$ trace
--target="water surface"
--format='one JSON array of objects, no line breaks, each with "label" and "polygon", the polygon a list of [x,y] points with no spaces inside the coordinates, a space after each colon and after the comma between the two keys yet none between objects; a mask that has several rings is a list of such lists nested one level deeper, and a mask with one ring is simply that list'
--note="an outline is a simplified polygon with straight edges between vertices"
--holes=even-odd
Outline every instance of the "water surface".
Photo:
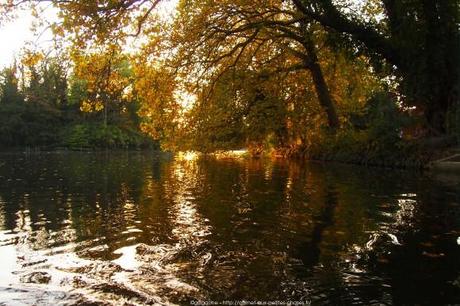
[{"label": "water surface", "polygon": [[115,153],[84,153],[0,154],[0,304],[13,305],[52,304],[185,304],[196,301],[248,300],[257,301],[299,301],[316,304],[390,305],[395,304],[460,304],[460,185],[458,179],[378,169],[277,160],[207,159],[170,159],[154,153],[119,152]]}]

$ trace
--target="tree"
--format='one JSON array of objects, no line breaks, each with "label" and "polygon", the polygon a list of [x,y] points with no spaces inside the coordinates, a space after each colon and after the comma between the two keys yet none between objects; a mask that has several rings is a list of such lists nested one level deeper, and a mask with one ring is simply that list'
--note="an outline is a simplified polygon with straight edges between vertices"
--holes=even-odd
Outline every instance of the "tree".
[{"label": "tree", "polygon": [[263,146],[270,140],[273,147],[283,146],[286,134],[286,114],[284,101],[279,97],[281,86],[277,87],[273,86],[274,79],[262,74],[242,70],[238,71],[228,71],[214,84],[212,92],[208,95],[208,89],[204,88],[191,108],[186,115],[188,130],[186,136],[191,147],[204,152],[220,150],[238,149],[242,147],[258,148]]},{"label": "tree", "polygon": [[309,71],[315,87],[318,100],[328,119],[328,123],[331,129],[339,128],[339,118],[319,61],[317,53],[320,46],[322,33],[321,29],[301,18],[295,7],[282,1],[267,2],[263,1],[196,1],[192,2],[180,1],[174,32],[171,38],[173,48],[178,50],[175,56],[176,61],[175,65],[184,70],[186,75],[195,75],[198,79],[203,78],[207,82],[212,79],[218,79],[219,75],[238,65],[247,67],[251,70],[270,69],[272,73],[303,70]]},{"label": "tree", "polygon": [[[363,47],[365,51],[382,59],[395,69],[395,73],[401,77],[401,91],[406,97],[405,101],[410,105],[416,105],[424,111],[428,126],[433,134],[446,133],[448,112],[454,111],[459,99],[458,93],[460,50],[460,40],[458,24],[460,18],[458,0],[435,0],[431,1],[423,0],[399,0],[368,1],[375,6],[370,18],[364,18],[355,10],[349,9],[352,5],[352,1],[344,1],[341,9],[336,1],[328,0],[292,0],[296,6],[306,18],[310,18],[317,21],[330,31],[340,33],[345,41],[350,39],[359,47]],[[382,16],[381,21],[376,19],[377,14]]]},{"label": "tree", "polygon": [[[231,61],[239,61],[242,56],[246,56],[246,49],[255,52],[263,45],[270,52],[278,53],[288,51],[298,58],[295,69],[308,69],[311,73],[316,88],[318,99],[327,116],[329,125],[333,129],[339,128],[339,120],[332,97],[331,97],[322,71],[318,61],[315,29],[311,29],[307,21],[299,17],[295,7],[280,0],[271,2],[261,1],[182,1],[179,5],[179,19],[178,24],[184,35],[191,35],[197,39],[192,44],[188,44],[189,40],[180,39],[176,42],[182,42],[184,47],[198,53],[197,43],[204,43],[190,32],[200,33],[209,38],[203,46],[215,51],[220,48],[226,51],[219,54],[215,53],[201,54],[201,63],[206,62],[214,67],[227,58],[226,62],[231,65]],[[122,43],[127,35],[139,35],[144,27],[144,33],[152,31],[149,27],[149,17],[162,0],[143,0],[95,1],[91,2],[75,0],[71,1],[55,1],[55,5],[61,10],[62,26],[73,34],[73,39],[79,48],[85,48],[90,40],[99,44],[103,42]],[[11,6],[17,5],[23,1],[12,1]],[[191,29],[185,31],[184,23]],[[185,59],[188,65],[192,64],[190,60]],[[134,28],[129,25],[134,23]],[[198,58],[196,53],[193,58]],[[180,38],[176,36],[173,40]]]},{"label": "tree", "polygon": [[29,50],[24,50],[21,55],[21,63],[20,67],[23,91],[27,102],[33,105],[39,105],[46,108],[50,111],[58,111],[67,105],[67,88],[68,82],[67,80],[69,68],[69,61],[61,56],[52,56],[46,55],[46,52],[33,51]]},{"label": "tree", "polygon": [[[80,93],[81,103],[80,107],[83,112],[92,113],[102,113],[103,126],[107,126],[109,119],[113,119],[113,116],[123,111],[131,100],[132,78],[132,73],[128,57],[120,52],[120,47],[112,45],[102,48],[96,52],[86,53],[81,53],[77,51],[73,53],[74,71],[75,87],[73,93],[75,94],[77,89],[84,90],[84,95]],[[85,86],[80,89],[79,86]]]},{"label": "tree", "polygon": [[[250,107],[242,112],[236,104],[241,101],[241,84],[246,82],[245,91],[250,92],[248,86],[252,86],[253,98],[258,89],[272,87],[271,99],[260,98],[251,100],[261,104],[260,110],[264,109],[265,102],[278,100],[277,112],[270,112],[273,116],[270,121],[262,116],[251,116],[252,125],[263,127],[272,123],[281,126],[287,125],[286,120],[292,124],[299,115],[308,113],[327,118],[326,122],[320,118],[315,120],[317,126],[324,124],[334,127],[338,108],[348,113],[352,110],[336,102],[355,104],[354,111],[363,106],[368,94],[375,88],[377,81],[369,81],[371,72],[364,56],[354,59],[329,49],[326,34],[318,24],[310,24],[307,32],[302,28],[299,20],[295,19],[296,10],[291,6],[283,7],[282,3],[272,2],[270,6],[265,3],[255,3],[247,1],[231,2],[184,1],[180,3],[179,10],[171,30],[165,29],[158,31],[156,23],[148,24],[145,30],[155,37],[147,42],[138,56],[145,63],[151,62],[161,67],[163,78],[171,80],[169,84],[178,83],[187,84],[187,90],[197,95],[196,107],[189,110],[184,118],[181,107],[158,103],[148,111],[150,117],[157,113],[168,113],[165,120],[157,117],[154,130],[163,130],[159,127],[167,122],[171,125],[167,130],[176,132],[162,135],[177,135],[181,125],[187,124],[187,133],[180,132],[192,143],[205,150],[220,148],[238,147],[244,138],[255,134],[257,129],[246,129],[254,133],[246,134],[241,126],[248,123],[247,115],[258,107]],[[286,118],[282,111],[294,100],[296,110],[302,109],[301,104],[312,111],[299,112]],[[154,95],[159,96],[157,82],[145,87],[142,92],[151,91],[147,101],[155,101],[151,88],[155,88]],[[285,79],[290,79],[290,90],[274,90],[275,87],[286,85]],[[165,49],[168,56],[161,64],[157,57]],[[315,106],[317,93],[323,93],[319,109]],[[305,119],[299,120],[299,131],[305,132]],[[343,84],[340,89],[331,90],[330,84]],[[338,69],[346,71],[349,75],[337,73]],[[252,102],[247,95],[244,103]],[[303,97],[295,92],[307,93]],[[139,73],[142,78],[149,73]],[[361,74],[363,82],[356,79]],[[354,65],[360,69],[350,69]],[[358,95],[359,88],[364,88]],[[341,121],[348,121],[342,116]],[[285,16],[290,12],[293,16]],[[340,57],[342,62],[336,63]],[[375,84],[368,86],[366,82]]]},{"label": "tree", "polygon": [[19,81],[17,77],[17,66],[15,63],[12,67],[6,68],[1,73],[2,80],[0,88],[0,92],[1,96],[0,101],[1,104],[8,103],[16,104],[21,103],[25,100],[22,95],[19,91],[18,85]]},{"label": "tree", "polygon": [[[301,58],[309,54],[310,70],[316,81],[318,97],[330,119],[330,124],[335,125],[334,115],[316,68],[314,50],[318,43],[310,28],[316,22],[332,35],[341,38],[342,43],[350,46],[352,50],[365,53],[373,59],[374,67],[380,70],[382,63],[387,64],[387,75],[397,74],[400,78],[400,91],[407,105],[415,105],[424,111],[428,127],[432,134],[446,133],[448,112],[454,112],[458,102],[459,63],[460,45],[458,24],[459,20],[459,3],[455,0],[380,0],[361,1],[343,0],[242,1],[183,1],[179,7],[182,11],[181,21],[189,26],[188,20],[195,20],[194,28],[209,29],[202,34],[212,34],[216,37],[223,39],[222,43],[233,43],[234,48],[229,47],[230,55],[237,57],[240,51],[249,49],[249,42],[262,43],[264,34],[271,37],[270,42],[290,39],[283,46],[285,51],[291,49]],[[84,48],[84,40],[112,41],[121,40],[128,35],[148,34],[153,15],[157,6],[168,1],[156,0],[83,1],[79,0],[62,1],[56,0],[55,5],[60,8],[64,26]],[[1,11],[8,11],[24,2],[33,3],[38,1],[11,0],[1,6]],[[209,39],[209,35],[203,35],[202,40],[192,35],[194,40],[201,43]],[[309,36],[314,45],[307,45]]]},{"label": "tree", "polygon": [[139,111],[139,115],[141,118],[141,129],[150,135],[155,139],[161,141],[161,145],[164,149],[175,150],[185,145],[182,142],[186,128],[184,125],[184,107],[180,102],[178,96],[182,95],[175,78],[174,74],[165,67],[161,66],[158,61],[153,61],[147,56],[137,56],[136,60],[133,64],[134,80],[134,91],[141,104]]},{"label": "tree", "polygon": [[0,130],[0,145],[13,146],[21,146],[25,145],[29,146],[42,145],[47,145],[57,140],[57,132],[60,121],[59,110],[52,105],[41,99],[43,97],[42,84],[42,76],[37,72],[34,73],[28,83],[23,85],[21,91],[18,87],[19,80],[16,76],[15,71],[24,69],[9,68],[5,70],[5,77],[0,86],[2,90],[2,96],[0,100],[0,120],[2,123]]}]

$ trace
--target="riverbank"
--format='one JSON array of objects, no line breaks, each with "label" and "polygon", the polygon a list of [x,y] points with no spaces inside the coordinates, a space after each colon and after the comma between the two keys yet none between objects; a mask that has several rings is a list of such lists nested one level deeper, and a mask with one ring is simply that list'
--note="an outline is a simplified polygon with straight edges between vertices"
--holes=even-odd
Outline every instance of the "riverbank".
[{"label": "riverbank", "polygon": [[371,140],[365,137],[350,137],[347,135],[334,135],[319,142],[311,143],[307,146],[295,146],[273,150],[272,155],[290,158],[296,158],[327,162],[331,161],[350,164],[400,169],[430,169],[436,161],[443,160],[455,155],[459,150],[455,139],[446,137],[440,138],[429,138],[409,141],[401,139],[377,139]]},{"label": "riverbank", "polygon": [[[335,142],[321,143],[308,147],[296,146],[259,151],[254,154],[251,150],[221,151],[203,155],[219,159],[250,158],[271,157],[296,160],[305,160],[321,162],[329,162],[358,165],[366,167],[376,167],[396,169],[416,169],[420,170],[433,169],[444,171],[458,171],[460,166],[460,148],[445,142],[441,146],[439,141],[429,140],[421,141],[395,142],[390,146],[383,147],[373,143],[367,143],[351,142],[347,144]],[[159,146],[121,146],[117,145],[112,147],[90,146],[72,146],[52,145],[50,146],[20,147],[0,148],[0,153],[25,153],[74,152],[101,152],[108,151],[112,152],[135,151],[150,151],[167,155],[171,157],[176,153],[160,151]],[[191,153],[194,158],[199,155],[195,152],[189,152],[178,152],[179,159],[189,160]],[[432,145],[437,143],[439,147]]]}]

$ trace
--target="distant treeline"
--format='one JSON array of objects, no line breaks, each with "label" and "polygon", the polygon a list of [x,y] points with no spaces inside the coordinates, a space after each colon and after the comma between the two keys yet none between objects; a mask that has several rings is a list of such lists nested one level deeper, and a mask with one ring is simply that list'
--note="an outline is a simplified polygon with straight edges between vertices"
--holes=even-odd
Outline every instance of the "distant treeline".
[{"label": "distant treeline", "polygon": [[106,97],[106,101],[96,109],[92,110],[83,109],[85,102],[88,98],[88,89],[85,81],[69,73],[68,63],[57,58],[42,59],[33,62],[29,59],[23,62],[14,64],[2,70],[0,76],[0,148],[5,149],[10,148],[37,147],[50,149],[60,147],[75,149],[106,148],[129,148],[133,149],[148,148],[158,148],[158,143],[148,136],[139,130],[140,118],[137,113],[140,104],[135,100],[128,97]]}]

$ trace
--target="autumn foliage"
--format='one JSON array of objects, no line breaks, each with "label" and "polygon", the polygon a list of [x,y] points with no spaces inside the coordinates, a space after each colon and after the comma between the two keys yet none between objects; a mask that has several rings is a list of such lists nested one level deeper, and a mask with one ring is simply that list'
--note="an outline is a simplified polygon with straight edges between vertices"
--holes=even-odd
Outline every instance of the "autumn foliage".
[{"label": "autumn foliage", "polygon": [[[50,26],[57,38],[66,42],[70,65],[67,73],[74,85],[69,87],[68,93],[80,89],[79,108],[81,112],[100,114],[103,126],[107,126],[111,114],[126,112],[132,100],[136,102],[139,128],[161,142],[163,148],[172,150],[193,149],[206,152],[247,147],[257,151],[269,149],[279,152],[311,152],[322,142],[338,141],[345,134],[358,143],[364,139],[374,142],[401,142],[422,137],[458,135],[459,125],[458,94],[459,72],[455,62],[459,60],[458,2],[454,1],[338,1],[322,0],[258,1],[167,0],[63,1],[51,1],[59,12],[60,21]],[[1,6],[3,16],[25,5],[39,13],[40,2],[12,0]],[[393,120],[384,124],[375,119],[375,101],[385,95],[379,106],[393,112],[382,120]],[[405,135],[413,126],[419,126],[417,135]],[[29,66],[39,59],[28,56]]]}]

